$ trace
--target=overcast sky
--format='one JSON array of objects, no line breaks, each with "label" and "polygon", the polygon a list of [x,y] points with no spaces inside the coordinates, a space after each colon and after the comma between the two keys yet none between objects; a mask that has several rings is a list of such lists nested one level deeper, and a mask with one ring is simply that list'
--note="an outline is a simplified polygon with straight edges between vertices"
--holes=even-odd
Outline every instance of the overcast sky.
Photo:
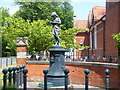
[{"label": "overcast sky", "polygon": [[[105,6],[106,5],[105,1],[107,0],[71,0],[71,2],[70,2],[74,9],[73,9],[75,14],[77,17],[77,19],[82,20],[87,20],[88,16],[88,12],[91,11],[92,7],[97,6]],[[14,4],[14,0],[0,0],[0,6],[2,6],[8,8],[9,8],[9,12],[12,16],[18,9],[19,11],[19,7],[18,6]]]}]

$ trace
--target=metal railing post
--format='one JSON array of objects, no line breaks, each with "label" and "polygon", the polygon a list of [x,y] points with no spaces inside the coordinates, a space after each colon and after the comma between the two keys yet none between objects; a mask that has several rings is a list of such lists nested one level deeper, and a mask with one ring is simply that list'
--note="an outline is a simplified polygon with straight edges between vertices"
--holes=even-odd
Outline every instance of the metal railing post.
[{"label": "metal railing post", "polygon": [[9,85],[11,85],[12,81],[12,73],[11,73],[13,70],[14,69],[10,67],[9,69],[8,67],[9,77],[8,75]]},{"label": "metal railing post", "polygon": [[23,65],[18,66],[20,67],[20,83],[18,84],[22,85],[22,79],[23,81],[22,72]]},{"label": "metal railing post", "polygon": [[2,58],[0,58],[0,68],[2,68]]},{"label": "metal railing post", "polygon": [[67,69],[64,70],[65,76],[65,90],[68,90],[68,76],[69,70]]},{"label": "metal railing post", "polygon": [[16,66],[17,73],[16,74],[16,80],[17,88],[19,88],[19,66]]},{"label": "metal railing post", "polygon": [[25,65],[22,65],[22,84],[24,83],[23,80],[24,82],[23,74],[23,70],[25,67]]},{"label": "metal railing post", "polygon": [[27,66],[23,65],[22,65],[23,69]]},{"label": "metal railing post", "polygon": [[110,56],[109,61],[111,64],[112,62],[112,56]]},{"label": "metal railing post", "polygon": [[109,90],[109,78],[110,70],[108,69],[105,70],[106,78],[106,88],[105,86],[106,90]]},{"label": "metal railing post", "polygon": [[88,74],[90,73],[89,69],[85,69],[84,72],[86,74],[85,77],[85,90],[88,90],[88,76],[89,78]]},{"label": "metal railing post", "polygon": [[7,75],[6,75],[8,71],[7,69],[3,69],[2,72],[4,74],[3,79],[3,90],[6,88],[7,82]]},{"label": "metal railing post", "polygon": [[13,67],[13,84],[17,83],[16,82],[16,73],[15,70],[16,72],[16,67]]},{"label": "metal railing post", "polygon": [[47,77],[48,69],[44,69],[43,71],[44,75],[44,90],[47,90]]},{"label": "metal railing post", "polygon": [[6,58],[6,66],[8,66],[8,58]]},{"label": "metal railing post", "polygon": [[26,90],[27,88],[27,77],[26,79],[27,75],[25,75],[29,72],[28,71],[27,69],[23,69],[23,79],[24,85],[23,90]]},{"label": "metal railing post", "polygon": [[12,59],[11,57],[11,66],[13,64]]}]

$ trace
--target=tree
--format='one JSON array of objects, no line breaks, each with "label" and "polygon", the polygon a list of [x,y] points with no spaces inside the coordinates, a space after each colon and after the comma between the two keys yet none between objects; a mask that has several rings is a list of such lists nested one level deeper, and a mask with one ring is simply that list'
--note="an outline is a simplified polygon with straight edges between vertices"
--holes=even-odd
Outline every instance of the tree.
[{"label": "tree", "polygon": [[69,4],[71,3],[65,2],[63,2],[61,6],[62,6],[60,10],[62,11],[59,12],[58,10],[58,15],[60,15],[60,17],[63,23],[63,25],[62,29],[65,30],[69,28],[72,28],[73,26],[73,10],[72,12],[73,7]]},{"label": "tree", "polygon": [[0,7],[0,25],[3,26],[4,26],[5,22],[4,24],[5,17],[9,17],[11,15],[8,13],[8,9],[2,8],[4,7]]},{"label": "tree", "polygon": [[[1,28],[0,30],[0,57],[3,56],[8,56],[6,55],[10,56],[7,54],[10,54],[9,49],[6,48],[6,47],[8,43],[7,39],[6,41],[4,37],[3,38],[1,34],[2,30]],[[5,26],[6,22],[5,24],[5,18],[10,16],[8,12],[8,9],[6,9],[2,7],[0,7],[0,27],[1,27]]]},{"label": "tree", "polygon": [[[49,25],[50,20],[36,20],[38,21],[34,20],[35,21],[31,22],[28,20],[25,21],[25,20],[21,18],[7,17],[9,18],[5,18],[5,23],[7,23],[4,27],[0,27],[1,30],[2,28],[2,35],[4,38],[4,40],[8,42],[6,46],[6,48],[12,51],[15,51],[16,49],[16,37],[28,37],[29,42],[28,40],[29,45],[28,46],[28,50],[29,52],[36,51],[38,52],[43,50],[47,50],[53,46],[53,40],[52,29],[51,25]],[[84,29],[78,29],[73,28],[66,30],[62,30],[60,31],[61,43],[62,46],[67,49],[73,47],[74,47],[74,43],[75,33],[78,33],[76,32]]]},{"label": "tree", "polygon": [[73,9],[72,11],[73,7],[69,4],[71,3],[65,2],[16,2],[16,4],[20,6],[20,10],[15,13],[14,16],[16,17],[20,17],[26,20],[29,19],[31,21],[40,19],[43,20],[47,20],[45,19],[51,20],[51,13],[53,12],[57,12],[60,17],[62,22],[62,26],[61,28],[65,30],[65,29],[72,28],[73,26]]},{"label": "tree", "polygon": [[71,48],[76,49],[86,49],[90,47],[88,46],[86,46],[76,45],[74,41],[75,37],[75,34],[80,31],[89,31],[89,29],[75,28],[70,28],[66,30],[62,30],[60,36],[62,42],[61,43],[63,47],[67,49]]},{"label": "tree", "polygon": [[116,47],[118,47],[118,56],[120,56],[120,33],[116,34],[113,34],[113,37],[116,41]]},{"label": "tree", "polygon": [[47,26],[48,20],[41,20],[30,22],[29,20],[25,21],[25,20],[21,18],[17,18],[11,17],[10,18],[6,18],[5,23],[6,21],[7,25],[3,27],[1,27],[3,31],[2,32],[2,36],[10,43],[7,45],[7,49],[8,48],[11,50],[15,50],[16,46],[16,37],[28,37],[29,41],[28,50],[31,51],[35,50],[36,51],[40,51],[48,48],[49,46],[50,44],[51,46],[51,42],[47,42],[53,39],[51,39],[52,37],[50,35],[51,32],[50,27],[48,24]]}]

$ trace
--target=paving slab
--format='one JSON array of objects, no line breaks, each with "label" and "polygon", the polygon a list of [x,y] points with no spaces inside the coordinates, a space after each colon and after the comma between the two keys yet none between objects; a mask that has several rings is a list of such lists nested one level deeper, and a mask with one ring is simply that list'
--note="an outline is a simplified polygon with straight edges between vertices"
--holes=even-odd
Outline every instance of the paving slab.
[{"label": "paving slab", "polygon": [[[42,88],[38,87],[38,86],[40,82],[27,82],[27,88],[31,90],[45,90]],[[68,85],[68,90],[85,90],[85,85],[75,84],[72,84]],[[64,90],[64,86],[61,86],[57,87],[51,87],[47,89],[49,90]],[[93,86],[89,86],[89,90],[105,90],[105,89],[98,87]]]}]

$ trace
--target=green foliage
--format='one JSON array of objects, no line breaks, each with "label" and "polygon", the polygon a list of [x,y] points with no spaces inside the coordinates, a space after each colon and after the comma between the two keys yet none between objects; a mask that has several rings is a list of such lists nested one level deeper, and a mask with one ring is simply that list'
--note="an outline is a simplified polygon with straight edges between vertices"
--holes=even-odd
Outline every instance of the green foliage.
[{"label": "green foliage", "polygon": [[16,37],[28,37],[29,41],[28,50],[31,51],[36,50],[34,51],[39,51],[44,50],[50,47],[50,46],[52,42],[48,42],[48,41],[52,41],[51,33],[52,33],[50,28],[52,28],[48,25],[46,24],[48,24],[48,20],[41,20],[30,22],[29,20],[25,21],[25,20],[21,18],[17,18],[11,17],[10,18],[6,18],[5,22],[9,23],[6,26],[2,27],[1,26],[2,32],[2,36],[4,37],[5,41],[8,41],[8,45],[7,43],[6,48],[10,49],[11,50],[15,50],[16,46]]},{"label": "green foliage", "polygon": [[120,33],[116,34],[113,34],[113,37],[116,41],[116,47],[118,47],[118,54],[120,57]]},{"label": "green foliage", "polygon": [[16,2],[16,4],[20,6],[20,10],[15,13],[14,16],[16,17],[20,17],[26,20],[30,19],[29,20],[31,21],[40,19],[43,20],[47,20],[45,19],[51,20],[51,13],[53,12],[57,12],[57,13],[61,19],[62,23],[62,29],[65,29],[63,30],[70,28],[74,27],[73,26],[73,9],[72,11],[73,7],[69,4],[71,3],[65,2]]},{"label": "green foliage", "polygon": [[118,64],[118,69],[120,69],[120,64]]},{"label": "green foliage", "polygon": [[[17,88],[18,87],[14,84],[9,85],[9,83],[6,88],[10,90],[16,90]],[[4,90],[3,88],[2,90]]]},{"label": "green foliage", "polygon": [[[3,38],[5,37],[1,37],[1,28],[0,31],[0,47],[2,47],[2,56],[7,56],[8,55],[9,57],[10,53],[9,51],[6,47],[6,46],[8,43],[8,41]],[[5,26],[6,22],[5,24],[5,18],[10,16],[8,12],[8,9],[6,9],[2,7],[0,7],[0,27],[1,27]],[[11,52],[11,54],[12,54],[12,53]]]},{"label": "green foliage", "polygon": [[0,25],[3,26],[4,26],[5,22],[4,23],[5,17],[9,17],[10,16],[8,12],[8,9],[2,8],[4,7],[0,7]]},{"label": "green foliage", "polygon": [[119,47],[120,47],[120,33],[116,34],[113,34],[113,37],[116,41],[116,46]]},{"label": "green foliage", "polygon": [[80,49],[85,48],[83,49],[87,48],[88,48],[88,47],[77,45],[74,44],[74,41],[76,33],[80,31],[88,31],[88,29],[76,28],[70,28],[66,30],[61,30],[61,32],[60,37],[62,42],[61,43],[64,48],[69,49],[69,48]]},{"label": "green foliage", "polygon": [[[5,49],[10,50],[11,53],[16,51],[16,37],[28,37],[28,52],[36,51],[38,52],[43,50],[47,50],[51,47],[53,46],[53,39],[52,30],[52,26],[50,25],[49,24],[50,21],[48,20],[35,20],[32,22],[29,21],[31,20],[25,20],[21,18],[7,17],[9,18],[5,18],[5,23],[7,24],[3,27],[0,27],[0,28],[2,31],[2,37],[5,39],[3,40],[8,42],[6,43],[4,43]],[[75,35],[78,31],[85,30],[83,29],[71,28],[67,30],[62,30],[60,31],[61,45],[65,48],[72,48],[70,47],[76,48],[75,44],[74,46],[74,41]]]},{"label": "green foliage", "polygon": [[20,10],[11,17],[10,16],[8,12],[8,9],[0,8],[1,13],[0,17],[1,21],[0,24],[1,24],[0,28],[2,36],[2,48],[3,56],[8,56],[15,55],[16,51],[16,37],[28,37],[28,44],[29,42],[28,48],[28,52],[36,51],[38,52],[44,50],[48,50],[53,44],[52,26],[49,22],[51,21],[51,13],[55,11],[56,12],[57,12],[62,22],[61,28],[63,29],[60,32],[61,44],[64,48],[69,49],[69,48],[84,49],[89,47],[87,46],[74,45],[74,41],[75,35],[78,31],[84,31],[84,29],[80,29],[72,28],[73,24],[73,10],[72,12],[73,7],[67,2],[16,2],[16,4],[20,5]]},{"label": "green foliage", "polygon": [[61,5],[60,9],[57,11],[56,9],[56,11],[60,17],[61,21],[62,21],[62,25],[64,26],[60,27],[64,30],[68,29],[73,27],[73,7],[69,4],[71,3],[65,2],[64,1]]}]

